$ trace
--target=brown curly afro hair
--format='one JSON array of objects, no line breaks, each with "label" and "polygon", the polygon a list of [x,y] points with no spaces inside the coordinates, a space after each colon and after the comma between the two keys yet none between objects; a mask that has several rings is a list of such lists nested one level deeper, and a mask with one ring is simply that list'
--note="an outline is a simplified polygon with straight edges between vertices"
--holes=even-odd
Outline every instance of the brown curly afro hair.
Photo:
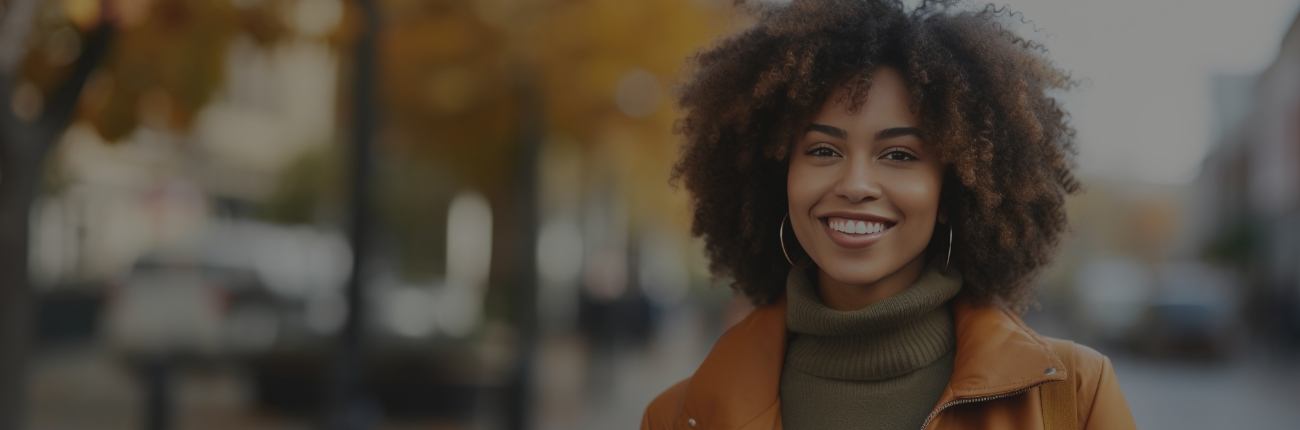
[{"label": "brown curly afro hair", "polygon": [[[703,238],[713,274],[734,279],[732,286],[756,304],[771,303],[783,293],[788,265],[779,246],[778,227],[787,211],[786,176],[790,147],[834,89],[845,87],[850,106],[860,106],[870,85],[871,72],[884,65],[898,69],[908,85],[926,144],[934,147],[947,167],[939,204],[954,233],[951,264],[964,278],[963,293],[984,301],[997,301],[1022,311],[1031,300],[1032,278],[1051,258],[1067,225],[1064,200],[1080,189],[1073,173],[1074,133],[1066,113],[1050,93],[1075,86],[1071,76],[1050,62],[1043,47],[1010,31],[1009,20],[1025,23],[1020,14],[990,5],[980,9],[964,9],[954,1],[928,1],[910,9],[897,0],[795,0],[787,5],[742,5],[758,17],[754,26],[693,56],[691,76],[681,88],[679,102],[684,112],[676,130],[686,139],[672,177],[689,191],[693,210],[692,233]],[[926,252],[931,261],[945,259],[948,243],[947,226],[938,226]]]}]

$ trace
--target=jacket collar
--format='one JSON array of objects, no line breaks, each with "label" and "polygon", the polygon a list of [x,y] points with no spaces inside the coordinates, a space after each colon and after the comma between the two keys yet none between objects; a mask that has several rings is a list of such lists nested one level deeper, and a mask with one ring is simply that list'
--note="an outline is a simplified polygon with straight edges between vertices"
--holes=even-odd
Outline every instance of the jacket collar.
[{"label": "jacket collar", "polygon": [[[786,344],[786,300],[783,295],[777,302],[759,307],[721,336],[690,380],[686,389],[681,420],[693,419],[707,429],[779,428],[779,384]],[[939,410],[952,401],[1013,393],[1048,381],[1064,379],[1061,360],[1051,351],[1047,342],[1031,330],[1014,314],[999,306],[976,303],[960,293],[953,301],[956,346],[953,375],[934,410]]]}]

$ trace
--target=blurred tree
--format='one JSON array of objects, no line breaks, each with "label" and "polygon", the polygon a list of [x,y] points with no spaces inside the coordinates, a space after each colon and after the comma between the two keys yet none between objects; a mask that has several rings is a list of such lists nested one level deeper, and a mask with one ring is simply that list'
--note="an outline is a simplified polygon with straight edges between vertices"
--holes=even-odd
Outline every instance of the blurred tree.
[{"label": "blurred tree", "polygon": [[1260,237],[1264,237],[1260,228],[1261,222],[1247,218],[1232,221],[1220,226],[1200,252],[1201,257],[1209,261],[1229,266],[1244,273],[1251,263],[1259,259],[1258,250],[1262,247]]},{"label": "blurred tree", "polygon": [[388,0],[388,29],[382,41],[382,101],[391,113],[387,130],[393,144],[410,147],[424,156],[445,161],[455,174],[498,200],[508,194],[508,174],[520,168],[512,164],[522,109],[517,89],[519,81],[535,84],[548,135],[556,142],[573,142],[591,153],[608,155],[594,171],[608,173],[613,181],[638,192],[626,194],[635,217],[656,218],[683,213],[684,201],[671,195],[664,183],[677,148],[672,133],[672,88],[689,54],[733,25],[726,2],[710,0],[670,0],[650,2],[629,2],[617,0],[438,1]]},{"label": "blurred tree", "polygon": [[5,3],[0,18],[0,128],[0,319],[0,397],[0,428],[20,428],[23,424],[22,403],[31,312],[28,265],[30,209],[40,185],[44,161],[68,125],[79,118],[89,121],[109,142],[127,136],[144,120],[159,128],[185,129],[221,82],[225,44],[235,32],[244,31],[261,43],[273,43],[283,31],[278,16],[284,2],[277,0],[249,3],[249,7],[236,8],[225,2],[205,0],[66,0],[55,2],[12,0]]},{"label": "blurred tree", "polygon": [[537,197],[522,198],[520,176],[538,172],[535,144],[574,146],[582,153],[580,187],[601,188],[576,192],[580,197],[603,193],[616,197],[630,215],[629,228],[635,230],[650,224],[666,223],[687,232],[686,200],[666,186],[669,168],[677,152],[671,91],[690,53],[742,21],[732,19],[725,2],[714,0],[669,0],[633,3],[621,0],[385,0],[386,30],[381,38],[381,105],[386,109],[384,143],[405,154],[438,161],[452,178],[487,195],[493,211],[492,278],[487,307],[491,316],[519,315],[528,287],[518,276],[534,276],[524,264],[535,260],[529,241]]},{"label": "blurred tree", "polygon": [[[398,272],[406,279],[421,281],[445,274],[447,222],[447,210],[457,188],[457,180],[447,175],[445,168],[433,160],[407,156],[402,149],[376,153],[376,217],[380,220],[377,233],[380,250],[395,254]],[[261,216],[273,222],[288,224],[342,223],[346,197],[337,185],[342,182],[345,161],[337,146],[319,146],[304,152],[280,173],[275,191],[262,205]]]},{"label": "blurred tree", "polygon": [[672,132],[676,115],[674,89],[684,75],[687,57],[715,38],[747,22],[743,15],[733,16],[728,2],[716,0],[674,0],[651,2],[589,0],[558,3],[527,39],[533,42],[527,50],[541,66],[548,119],[556,134],[571,137],[595,150],[591,169],[593,173],[611,176],[628,210],[630,227],[636,229],[664,222],[684,232],[690,229],[685,197],[666,187],[669,168],[676,159],[679,139]]},{"label": "blurred tree", "polygon": [[106,54],[114,32],[114,23],[103,15],[82,35],[75,34],[80,52],[70,58],[71,62],[44,98],[30,83],[22,82],[19,67],[28,54],[28,38],[40,9],[36,0],[13,0],[8,3],[0,22],[4,33],[0,40],[0,102],[4,103],[0,109],[0,319],[0,377],[5,383],[0,385],[0,428],[19,428],[24,425],[24,394],[26,387],[26,360],[32,316],[28,271],[29,225],[30,209],[39,185],[42,163],[53,143],[73,118],[80,94],[92,72]]},{"label": "blurred tree", "polygon": [[[446,203],[455,187],[472,187],[487,194],[497,214],[513,213],[511,176],[519,171],[520,119],[529,114],[543,115],[544,129],[555,145],[575,145],[592,155],[589,182],[613,183],[622,193],[635,217],[685,223],[684,199],[672,195],[666,185],[667,169],[676,153],[670,90],[689,53],[727,28],[727,8],[721,2],[705,0],[673,0],[630,3],[613,0],[491,0],[465,1],[384,0],[385,29],[380,39],[380,95],[384,116],[378,173],[380,226],[400,259],[401,272],[418,278],[440,273],[445,216]],[[265,204],[264,214],[279,222],[309,222],[342,213],[343,196],[329,185],[340,183],[342,162],[334,152],[311,150],[281,174],[279,188]],[[338,47],[353,45],[359,10],[350,6],[332,41]],[[529,113],[521,101],[520,88],[525,82],[538,95],[537,112]],[[340,117],[348,117],[349,104],[340,104]]]},{"label": "blurred tree", "polygon": [[432,159],[455,160],[451,167],[457,175],[476,185],[487,186],[499,184],[511,167],[506,161],[510,143],[516,132],[514,122],[518,115],[518,108],[510,82],[514,82],[517,63],[506,56],[508,41],[506,35],[489,26],[475,16],[475,2],[440,0],[432,1],[393,0],[386,2],[387,30],[380,42],[381,79],[380,84],[381,103],[390,114],[387,118],[390,143],[413,150],[418,154]]},{"label": "blurred tree", "polygon": [[311,224],[321,222],[340,222],[344,196],[337,184],[342,183],[341,162],[338,147],[308,149],[300,154],[279,173],[274,191],[261,205],[260,216],[274,222],[285,224]]},{"label": "blurred tree", "polygon": [[46,48],[33,50],[24,64],[22,76],[43,93],[59,83],[66,72],[65,57],[77,50],[77,39],[65,37],[70,29],[86,26],[87,16],[107,12],[115,13],[122,29],[115,42],[116,47],[92,77],[80,107],[80,119],[88,121],[105,140],[112,142],[125,138],[144,121],[153,128],[183,131],[188,129],[196,116],[222,85],[226,48],[235,35],[244,34],[261,45],[272,45],[288,32],[281,16],[287,7],[286,0],[270,0],[258,2],[233,2],[204,0],[64,0],[47,6],[38,23],[39,32],[33,38],[33,45]]}]

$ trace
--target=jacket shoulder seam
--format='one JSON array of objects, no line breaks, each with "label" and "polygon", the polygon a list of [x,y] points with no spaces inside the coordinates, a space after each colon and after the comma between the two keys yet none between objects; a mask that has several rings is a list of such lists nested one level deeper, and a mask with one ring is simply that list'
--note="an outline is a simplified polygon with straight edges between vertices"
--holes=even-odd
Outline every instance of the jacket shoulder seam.
[{"label": "jacket shoulder seam", "polygon": [[1084,428],[1087,428],[1088,422],[1091,418],[1097,402],[1103,381],[1111,365],[1108,358],[1103,356],[1102,359],[1101,369],[1097,373],[1094,384],[1088,403],[1088,413],[1084,417]]},{"label": "jacket shoulder seam", "polygon": [[753,423],[765,414],[769,410],[780,403],[779,396],[778,399],[770,403],[765,407],[756,415],[744,421],[745,422],[738,427],[742,428],[746,427]]},{"label": "jacket shoulder seam", "polygon": [[[1004,313],[1015,324],[1020,328],[1036,343],[1038,347],[1052,357],[1056,359],[1058,365],[1064,366],[1064,362],[1063,357],[1058,356],[1053,345],[1054,340],[1074,343],[1066,340],[1057,339],[1041,335],[1030,327],[1015,313],[1004,307],[999,307],[1000,311]],[[1074,346],[1069,344],[1071,353],[1074,353]]]}]

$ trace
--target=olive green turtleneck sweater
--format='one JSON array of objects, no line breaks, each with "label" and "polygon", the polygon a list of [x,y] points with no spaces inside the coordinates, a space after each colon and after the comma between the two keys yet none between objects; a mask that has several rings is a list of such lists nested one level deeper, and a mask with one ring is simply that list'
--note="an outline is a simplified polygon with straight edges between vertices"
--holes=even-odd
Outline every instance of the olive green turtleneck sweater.
[{"label": "olive green turtleneck sweater", "polygon": [[822,429],[906,429],[919,428],[945,388],[952,371],[955,336],[951,315],[946,304],[959,291],[961,282],[958,276],[947,276],[934,269],[927,269],[912,287],[884,300],[855,311],[837,311],[824,305],[804,270],[792,270],[787,280],[787,328],[790,336],[780,383],[781,410],[783,427],[791,430]]}]

